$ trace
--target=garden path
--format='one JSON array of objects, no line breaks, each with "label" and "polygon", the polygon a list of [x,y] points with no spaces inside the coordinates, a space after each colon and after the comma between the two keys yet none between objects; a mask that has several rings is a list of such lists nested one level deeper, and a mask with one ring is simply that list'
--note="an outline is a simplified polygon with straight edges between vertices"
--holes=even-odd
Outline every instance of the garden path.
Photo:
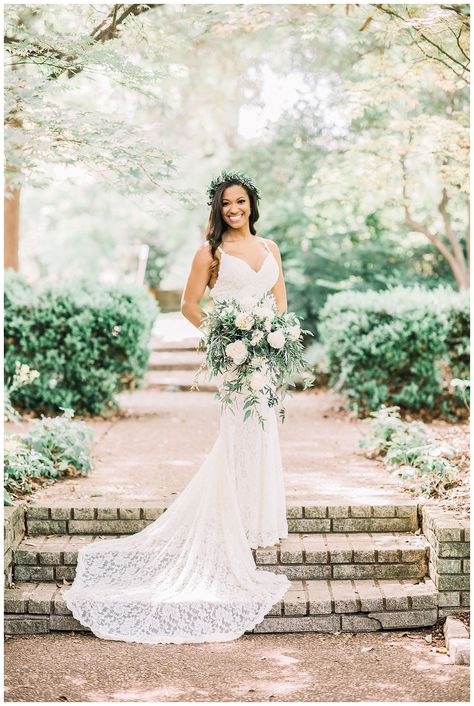
[{"label": "garden path", "polygon": [[[72,505],[107,505],[166,506],[185,486],[209,452],[218,433],[219,408],[213,392],[195,391],[173,391],[149,386],[131,393],[122,393],[119,397],[122,415],[112,420],[88,420],[95,433],[94,450],[95,468],[88,478],[71,478],[37,491],[31,502],[37,505],[61,505],[66,501]],[[357,444],[365,425],[361,420],[352,420],[342,411],[340,398],[332,392],[316,390],[294,392],[285,400],[286,418],[284,423],[279,425],[287,498],[292,504],[317,502],[322,504],[397,503],[410,502],[411,498],[399,489],[397,477],[388,473],[380,461],[367,459]],[[197,346],[196,329],[179,314],[159,316],[151,339],[154,348],[178,346],[193,347]]]}]

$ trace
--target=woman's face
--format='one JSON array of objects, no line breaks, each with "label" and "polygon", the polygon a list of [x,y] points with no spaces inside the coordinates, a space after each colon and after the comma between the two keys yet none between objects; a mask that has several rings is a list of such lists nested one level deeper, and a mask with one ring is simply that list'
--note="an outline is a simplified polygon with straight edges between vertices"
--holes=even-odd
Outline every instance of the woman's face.
[{"label": "woman's face", "polygon": [[221,212],[225,222],[233,228],[240,228],[248,221],[250,214],[250,201],[246,191],[241,185],[231,185],[224,190],[222,200]]}]

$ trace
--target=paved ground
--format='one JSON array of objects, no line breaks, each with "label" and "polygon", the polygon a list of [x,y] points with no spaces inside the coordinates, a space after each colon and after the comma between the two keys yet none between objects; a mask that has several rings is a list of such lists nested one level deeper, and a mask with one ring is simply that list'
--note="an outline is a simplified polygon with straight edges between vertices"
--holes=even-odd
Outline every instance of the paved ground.
[{"label": "paved ground", "polygon": [[425,640],[430,630],[395,632],[337,635],[328,634],[246,635],[233,642],[185,646],[162,645],[151,646],[98,640],[92,636],[68,635],[24,636],[7,639],[5,653],[6,701],[160,702],[165,701],[264,701],[343,702],[347,701],[442,702],[469,702],[469,668],[450,664],[447,654],[438,653]]},{"label": "paved ground", "polygon": [[[217,644],[152,646],[100,640],[91,635],[55,634],[7,638],[5,649],[5,700],[9,702],[32,702],[81,701],[88,702],[265,701],[342,702],[351,701],[438,702],[469,702],[469,668],[451,665],[448,657],[429,644],[431,629],[407,632],[395,631],[355,634],[246,635],[235,641]],[[218,432],[219,409],[212,393],[160,392],[145,390],[121,397],[126,417],[117,421],[89,421],[94,430],[96,468],[88,479],[69,479],[36,493],[34,503],[126,504],[156,506],[170,502],[194,474],[212,446]],[[332,393],[307,391],[287,400],[287,420],[279,426],[288,502],[391,503],[410,500],[379,462],[366,459],[356,445],[364,426],[361,421],[352,421],[338,411],[338,398]],[[166,325],[169,340],[174,340],[176,331],[171,320]],[[183,336],[193,332],[185,327]]]},{"label": "paved ground", "polygon": [[[123,407],[129,417],[116,421],[88,421],[94,429],[96,438],[94,453],[96,467],[88,479],[70,479],[41,490],[35,494],[34,504],[71,502],[84,504],[117,503],[157,506],[171,502],[193,475],[210,450],[218,433],[219,407],[212,392],[175,392],[145,390],[120,396]],[[284,468],[287,499],[292,503],[391,503],[409,501],[411,497],[398,489],[397,476],[388,474],[381,462],[367,459],[356,445],[365,426],[362,421],[349,419],[338,410],[339,400],[332,392],[296,392],[285,400],[287,415],[284,424],[278,422]]]}]

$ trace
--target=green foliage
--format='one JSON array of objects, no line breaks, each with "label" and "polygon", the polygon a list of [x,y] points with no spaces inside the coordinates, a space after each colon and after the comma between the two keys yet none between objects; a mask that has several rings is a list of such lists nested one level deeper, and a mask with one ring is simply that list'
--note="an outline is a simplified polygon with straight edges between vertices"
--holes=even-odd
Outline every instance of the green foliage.
[{"label": "green foliage", "polygon": [[32,480],[36,478],[55,480],[69,474],[87,475],[93,467],[90,449],[93,438],[93,431],[82,421],[72,421],[73,413],[72,409],[64,409],[63,416],[55,418],[44,418],[31,422],[29,431],[25,434],[10,435],[6,437],[4,453],[4,494],[5,504],[11,504],[11,493],[22,495],[33,491]]},{"label": "green foliage", "polygon": [[[7,126],[5,136],[8,180],[31,184],[23,193],[26,266],[37,265],[40,278],[73,258],[75,267],[107,268],[109,261],[123,263],[114,253],[118,240],[152,242],[155,229],[164,236],[155,239],[174,256],[170,288],[182,286],[193,248],[199,244],[206,221],[205,191],[211,177],[224,168],[252,174],[263,196],[258,233],[275,239],[282,251],[289,306],[303,317],[304,325],[312,329],[328,296],[336,291],[377,289],[418,283],[427,288],[455,280],[443,256],[425,233],[436,233],[447,248],[452,248],[439,206],[443,187],[448,192],[447,220],[463,254],[466,250],[469,143],[469,99],[467,61],[469,50],[469,6],[419,6],[408,8],[374,5],[136,5],[137,12],[99,42],[94,28],[106,26],[114,10],[120,15],[124,6],[73,5],[7,5],[5,26],[8,38],[5,82]],[[422,229],[414,231],[405,218],[404,205]],[[175,195],[185,204],[199,205],[191,212],[176,208]],[[140,215],[141,197],[148,205]],[[160,211],[171,203],[167,215]]]},{"label": "green foliage", "polygon": [[35,370],[31,370],[27,364],[22,364],[17,360],[15,364],[15,371],[12,378],[8,380],[4,387],[4,421],[14,422],[19,421],[21,417],[17,410],[13,406],[11,397],[13,392],[26,384],[30,383],[39,376],[39,372]]},{"label": "green foliage", "polygon": [[447,444],[431,439],[427,427],[421,422],[405,422],[401,420],[398,406],[383,407],[371,415],[372,419],[368,420],[369,429],[359,441],[359,447],[368,449],[372,455],[385,457],[389,465],[401,467],[400,476],[409,483],[406,488],[431,498],[440,495],[447,489],[457,483],[458,468],[449,460],[455,453],[454,449]]},{"label": "green foliage", "polygon": [[426,409],[446,414],[452,413],[461,415],[465,412],[459,405],[459,395],[454,398],[449,386],[455,370],[458,377],[468,377],[469,365],[469,298],[467,292],[459,293],[444,288],[428,291],[418,288],[398,287],[385,292],[341,292],[329,298],[321,313],[319,332],[327,351],[330,383],[348,396],[352,407],[361,413],[377,409],[381,404],[398,405],[405,409],[420,411]]},{"label": "green foliage", "polygon": [[[148,132],[136,119],[129,117],[130,110],[123,106],[137,93],[137,100],[147,100],[151,103],[162,102],[156,90],[165,74],[154,64],[139,59],[133,42],[127,47],[126,34],[135,31],[130,16],[105,35],[100,34],[112,21],[113,10],[105,20],[102,8],[80,5],[34,7],[7,5],[5,16],[5,133],[6,177],[9,188],[27,183],[40,188],[58,176],[54,167],[82,167],[122,194],[142,194],[148,192],[156,196],[157,188],[187,204],[192,198],[185,190],[177,189],[170,182],[177,169],[172,155],[150,140]],[[120,96],[123,104],[118,110],[100,99],[105,89]],[[154,6],[133,6],[140,15]],[[91,83],[91,97],[83,95]]]},{"label": "green foliage", "polygon": [[5,371],[7,376],[12,376],[18,359],[26,362],[41,374],[33,383],[12,391],[12,402],[21,409],[56,413],[62,407],[73,408],[76,414],[100,414],[106,407],[117,407],[114,398],[119,391],[139,386],[147,367],[149,355],[148,340],[158,309],[156,302],[145,290],[126,284],[104,286],[84,279],[62,285],[45,286],[36,290],[26,287],[29,295],[16,298],[19,278],[7,271],[5,294]]},{"label": "green foliage", "polygon": [[29,432],[22,436],[22,444],[27,448],[38,453],[44,458],[48,459],[62,475],[72,466],[86,475],[92,468],[92,462],[87,450],[93,438],[92,429],[82,422],[70,422],[74,415],[72,410],[65,409],[62,417],[49,418],[44,417],[40,420],[33,420],[30,424]]},{"label": "green foliage", "polygon": [[149,243],[149,251],[145,275],[145,281],[152,289],[158,289],[164,273],[168,265],[168,261],[169,259],[164,248],[154,243]]}]

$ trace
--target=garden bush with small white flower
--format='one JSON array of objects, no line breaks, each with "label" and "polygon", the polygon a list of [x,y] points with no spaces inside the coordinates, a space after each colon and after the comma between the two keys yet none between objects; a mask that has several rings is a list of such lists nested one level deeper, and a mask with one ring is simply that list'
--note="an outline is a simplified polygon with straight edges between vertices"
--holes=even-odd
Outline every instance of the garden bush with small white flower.
[{"label": "garden bush with small white flower", "polygon": [[93,432],[83,421],[73,421],[73,410],[63,409],[63,415],[53,418],[44,417],[30,422],[28,433],[6,434],[4,446],[4,504],[11,506],[13,499],[31,493],[36,485],[54,481],[66,475],[88,475],[93,466],[91,451]]},{"label": "garden bush with small white flower", "polygon": [[448,417],[462,417],[466,415],[465,388],[451,386],[451,379],[469,379],[469,351],[470,317],[468,292],[458,292],[448,288],[425,290],[420,287],[399,287],[382,292],[341,292],[330,297],[321,312],[318,330],[326,349],[331,385],[345,394],[349,399],[351,407],[360,413],[366,413],[383,405],[397,405],[404,410],[424,411]]},{"label": "garden bush with small white flower", "polygon": [[206,352],[205,362],[196,373],[192,389],[198,389],[198,381],[202,372],[207,371],[213,376],[223,375],[216,397],[222,404],[234,408],[237,393],[246,393],[244,404],[244,421],[252,415],[256,416],[263,428],[265,420],[259,409],[259,400],[262,394],[270,407],[278,405],[281,421],[285,419],[285,410],[281,403],[288,386],[292,384],[289,379],[292,374],[304,372],[303,388],[307,388],[312,384],[313,378],[308,364],[303,355],[303,334],[313,335],[311,331],[301,329],[299,318],[294,312],[278,314],[275,301],[272,295],[266,295],[257,301],[228,299],[222,302],[216,302],[212,311],[206,312],[202,326],[204,334],[199,343],[198,349]]},{"label": "garden bush with small white flower", "polygon": [[420,421],[407,422],[401,419],[399,406],[381,407],[377,412],[372,412],[369,419],[363,421],[369,426],[359,442],[359,447],[367,449],[369,456],[385,458],[387,465],[396,471],[401,478],[405,489],[411,493],[426,497],[437,497],[458,483],[459,469],[453,460],[456,450],[448,444],[435,438],[429,427]]},{"label": "garden bush with small white flower", "polygon": [[108,408],[116,408],[115,395],[122,390],[139,388],[146,371],[150,352],[148,345],[152,327],[159,310],[155,300],[144,289],[128,284],[105,285],[84,280],[59,285],[31,286],[18,274],[9,269],[5,274],[5,378],[13,378],[17,359],[38,371],[40,375],[28,385],[10,391],[11,402],[18,410],[56,414],[62,408],[72,408],[76,414],[99,414]]}]

